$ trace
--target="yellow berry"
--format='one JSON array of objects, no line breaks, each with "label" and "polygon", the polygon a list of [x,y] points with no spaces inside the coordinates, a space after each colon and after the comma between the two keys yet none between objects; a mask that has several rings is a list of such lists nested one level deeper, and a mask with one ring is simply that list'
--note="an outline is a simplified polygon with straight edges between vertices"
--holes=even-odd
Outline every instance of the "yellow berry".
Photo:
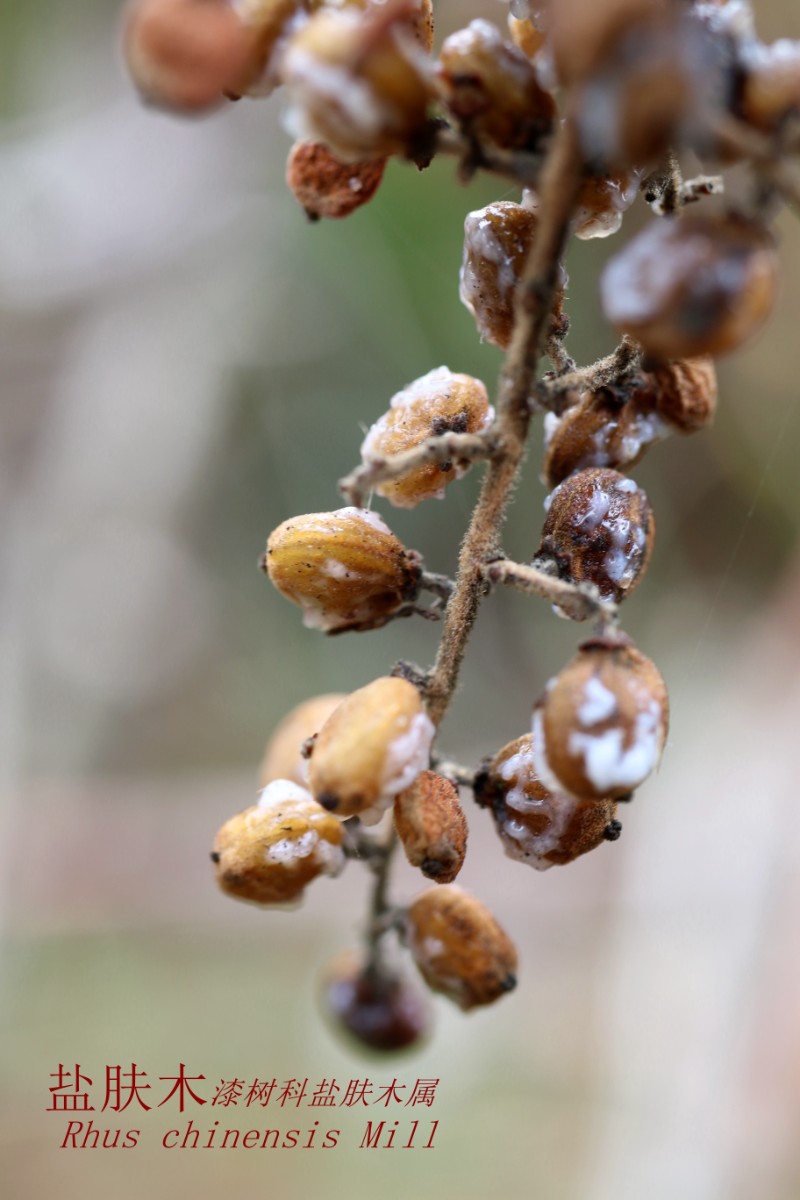
[{"label": "yellow berry", "polygon": [[303,787],[308,787],[308,759],[303,756],[302,749],[307,740],[315,735],[330,715],[346,697],[339,693],[317,696],[302,703],[291,710],[283,719],[274,731],[267,744],[259,770],[259,787],[264,788],[276,779],[287,779]]}]

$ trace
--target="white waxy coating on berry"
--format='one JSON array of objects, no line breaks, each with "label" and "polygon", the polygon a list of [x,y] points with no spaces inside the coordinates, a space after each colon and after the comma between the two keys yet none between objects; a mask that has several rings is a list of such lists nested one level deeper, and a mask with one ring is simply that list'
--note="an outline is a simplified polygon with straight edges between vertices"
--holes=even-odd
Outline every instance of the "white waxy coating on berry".
[{"label": "white waxy coating on berry", "polygon": [[659,703],[653,699],[635,718],[633,736],[629,747],[625,747],[625,730],[617,727],[593,734],[574,731],[569,736],[569,750],[582,757],[586,777],[600,794],[625,788],[633,790],[649,776],[658,764],[664,740],[664,714]]},{"label": "white waxy coating on berry", "polygon": [[258,807],[267,808],[286,803],[301,805],[312,805],[314,809],[318,808],[310,792],[291,781],[281,779],[270,782],[260,793],[258,800]]},{"label": "white waxy coating on berry", "polygon": [[586,683],[584,690],[584,700],[578,709],[578,719],[583,726],[588,727],[599,723],[611,717],[618,708],[616,697],[596,676],[592,676]]},{"label": "white waxy coating on berry", "polygon": [[[547,757],[547,746],[543,710],[540,705],[533,710],[532,725],[533,748],[532,759],[535,771],[543,785],[554,794],[565,791],[563,785],[551,769]],[[547,694],[555,681],[551,680],[548,684],[545,693],[545,703]]]},{"label": "white waxy coating on berry", "polygon": [[[559,850],[575,803],[573,798],[566,795],[561,787],[547,795],[537,796],[533,785],[542,783],[541,772],[537,769],[533,738],[525,741],[517,752],[502,763],[499,773],[503,780],[513,784],[503,796],[506,812],[495,819],[505,853],[516,861],[522,861],[538,870],[546,870],[555,864],[547,855]],[[548,822],[538,834],[525,821],[515,817],[515,813],[538,814]]]},{"label": "white waxy coating on berry", "polygon": [[[282,72],[293,103],[285,117],[285,125],[292,136],[299,140],[327,140],[328,132],[333,132],[337,140],[336,149],[338,153],[354,139],[358,144],[357,149],[379,136],[386,126],[392,124],[392,110],[378,99],[374,89],[366,80],[357,78],[349,66],[325,62],[301,46],[290,45],[284,57]],[[338,19],[349,22],[355,30],[361,14],[340,11]],[[322,106],[325,112],[324,124],[319,122],[315,110]]]},{"label": "white waxy coating on berry", "polygon": [[430,750],[436,730],[426,713],[421,712],[413,715],[406,730],[391,741],[387,747],[381,782],[382,795],[391,798],[410,786],[421,772],[429,765]]},{"label": "white waxy coating on berry", "polygon": [[295,838],[283,838],[270,845],[265,851],[265,858],[269,861],[286,865],[297,859],[307,857],[311,855],[319,842],[319,835],[313,830],[309,830]]},{"label": "white waxy coating on berry", "polygon": [[362,520],[378,531],[387,534],[391,534],[390,530],[378,513],[368,509],[351,506],[347,506],[333,512],[331,516],[348,519],[353,518]]},{"label": "white waxy coating on berry", "polygon": [[[494,227],[493,218],[497,221],[503,221],[503,211],[490,204],[485,209],[470,213],[465,220],[465,249],[480,260],[488,261],[497,268],[495,285],[502,299],[507,300],[518,282],[518,274],[514,256],[506,250]],[[460,299],[476,319],[475,301],[483,288],[475,268],[466,256],[460,272]],[[523,246],[519,239],[515,239],[515,249],[521,252]]]}]

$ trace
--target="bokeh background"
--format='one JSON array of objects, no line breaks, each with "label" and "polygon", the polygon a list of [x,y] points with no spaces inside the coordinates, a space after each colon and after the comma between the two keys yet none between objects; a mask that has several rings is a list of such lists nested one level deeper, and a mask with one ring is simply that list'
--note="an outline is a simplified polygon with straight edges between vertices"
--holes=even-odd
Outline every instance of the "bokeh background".
[{"label": "bokeh background", "polygon": [[[462,881],[488,903],[521,947],[521,985],[495,1009],[465,1017],[437,1001],[437,1032],[424,1049],[401,1060],[366,1061],[332,1037],[316,1010],[320,965],[356,938],[367,881],[356,869],[312,888],[301,912],[265,914],[223,898],[214,888],[207,855],[216,826],[253,801],[255,770],[269,731],[291,705],[315,693],[359,687],[403,656],[424,664],[435,653],[436,626],[408,621],[368,635],[326,639],[310,632],[255,568],[268,532],[288,515],[338,506],[335,481],[355,463],[363,429],[404,383],[442,363],[494,383],[500,363],[456,298],[464,213],[508,192],[490,180],[459,188],[449,162],[423,173],[392,163],[377,200],[347,222],[309,227],[284,187],[280,101],[235,104],[202,123],[178,121],[141,107],[119,67],[117,6],[109,0],[32,0],[0,8],[0,722],[3,1032],[0,1113],[3,1194],[17,1200],[138,1197],[145,1191],[209,1198],[226,1191],[331,1197],[536,1196],[553,1200],[794,1200],[800,1187],[800,827],[796,759],[800,721],[800,494],[798,490],[800,241],[795,217],[778,220],[785,274],[780,309],[757,343],[720,366],[720,417],[711,433],[659,446],[636,471],[657,511],[658,543],[649,576],[626,611],[626,628],[661,667],[673,694],[673,728],[663,768],[624,816],[624,837],[569,868],[536,874],[503,858],[483,812],[471,812],[471,850]],[[154,1085],[183,1062],[211,1086],[235,1077],[441,1080],[427,1119],[440,1120],[433,1152],[359,1151],[364,1116],[351,1110],[202,1110],[197,1123],[342,1126],[336,1150],[165,1152],[157,1144],[173,1115],[94,1114],[97,1125],[143,1128],[136,1151],[58,1150],[67,1119],[47,1111],[51,1071],[78,1063],[98,1084],[106,1065],[136,1062]],[[486,602],[443,742],[454,757],[473,762],[526,730],[532,700],[573,650],[580,633],[536,602],[504,592]],[[434,569],[450,572],[478,485],[469,477],[443,503],[385,516]],[[596,272],[619,240],[578,245],[570,260],[571,352],[586,362],[614,345],[597,307]],[[535,447],[507,529],[506,549],[524,560],[536,545],[542,514]],[[800,14],[792,0],[758,4],[762,36],[800,35]],[[503,6],[441,2],[439,37],[481,14],[503,22]],[[408,898],[419,885],[400,866],[396,890]],[[645,215],[633,210],[623,239]]]}]

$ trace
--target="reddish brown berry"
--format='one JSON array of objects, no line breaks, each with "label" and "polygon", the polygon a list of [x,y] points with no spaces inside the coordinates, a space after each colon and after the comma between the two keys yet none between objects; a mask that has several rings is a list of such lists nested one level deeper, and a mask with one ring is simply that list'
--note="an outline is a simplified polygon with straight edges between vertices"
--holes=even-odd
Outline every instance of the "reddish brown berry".
[{"label": "reddish brown berry", "polygon": [[308,760],[303,754],[304,744],[317,733],[328,718],[345,698],[345,694],[328,694],[314,697],[293,708],[283,719],[272,734],[267,744],[259,770],[259,787],[264,788],[276,779],[287,779],[303,787],[308,787]]},{"label": "reddish brown berry", "polygon": [[321,805],[341,818],[359,814],[363,823],[371,823],[379,818],[398,793],[411,786],[419,773],[428,766],[435,728],[424,711],[419,691],[407,680],[395,677],[382,677],[351,694],[325,722],[315,741],[309,767],[309,779],[313,794]]},{"label": "reddish brown berry", "polygon": [[473,20],[469,26],[449,36],[442,45],[437,73],[438,88],[444,104],[466,131],[480,140],[509,148],[533,148],[551,131],[556,111],[555,101],[539,84],[535,70],[521,50],[503,38],[495,26],[484,20]]},{"label": "reddish brown berry", "polygon": [[386,1053],[397,1052],[417,1045],[428,1036],[431,1021],[430,1006],[424,993],[388,968],[371,970],[365,966],[361,955],[351,951],[338,955],[329,966],[323,984],[322,1001],[324,1013],[331,1017],[336,1028],[358,1043],[361,1048]]},{"label": "reddish brown berry", "polygon": [[137,0],[128,7],[125,22],[123,47],[128,68],[136,86],[148,102],[179,112],[196,113],[211,109],[222,103],[225,95],[247,74],[251,50],[251,44],[243,22],[226,0]]},{"label": "reddish brown berry", "polygon": [[558,575],[574,582],[595,584],[602,598],[619,602],[639,583],[650,560],[655,536],[655,522],[647,497],[634,481],[610,469],[590,468],[575,473],[566,479],[551,493],[540,546],[535,557],[536,565],[554,568]]},{"label": "reddish brown berry", "polygon": [[[490,425],[494,417],[484,385],[472,376],[454,373],[443,366],[414,381],[393,397],[390,408],[369,430],[361,448],[363,463],[369,464],[417,447],[429,438],[449,432],[464,433],[480,433]],[[446,485],[464,474],[470,465],[466,460],[452,459],[444,463],[434,463],[415,468],[396,478],[377,484],[375,490],[398,507],[410,508],[426,499],[443,497]]]},{"label": "reddish brown berry", "polygon": [[582,801],[561,791],[553,792],[542,783],[536,767],[532,735],[528,734],[513,741],[498,752],[476,779],[475,794],[478,803],[490,808],[505,853],[511,858],[526,863],[539,870],[569,863],[608,840],[607,827],[615,819],[616,803],[611,799]]},{"label": "reddish brown berry", "polygon": [[313,142],[299,142],[292,147],[287,164],[286,177],[287,184],[298,202],[312,219],[346,217],[369,201],[374,195],[383,177],[386,159],[343,164],[322,144]]},{"label": "reddish brown berry", "polygon": [[748,123],[768,133],[776,131],[786,119],[800,110],[800,42],[783,39],[769,46],[751,42],[744,60],[744,72],[739,107],[741,114]]},{"label": "reddish brown berry", "polygon": [[309,514],[287,520],[270,535],[263,565],[275,588],[304,609],[304,624],[328,633],[379,628],[416,594],[420,571],[418,556],[405,548],[376,514],[364,509],[349,507],[328,513]]},{"label": "reddish brown berry", "polygon": [[773,240],[767,229],[732,214],[722,218],[691,213],[677,219],[655,221],[634,239],[608,264],[601,278],[601,300],[606,317],[620,330],[634,337],[652,357],[667,359],[722,354],[736,349],[757,332],[771,312],[777,292],[778,264]]},{"label": "reddish brown berry", "polygon": [[278,780],[271,783],[261,794],[258,804],[230,819],[217,833],[212,854],[218,884],[227,894],[239,899],[265,905],[291,903],[299,899],[308,883],[321,874],[335,875],[344,867],[345,860],[342,848],[343,833],[341,824],[314,801],[308,792],[287,780]]},{"label": "reddish brown berry", "polygon": [[468,832],[466,819],[460,804],[457,787],[449,780],[431,771],[422,771],[411,787],[398,794],[394,803],[394,820],[396,829],[410,864],[421,869],[425,876],[440,884],[450,883],[456,878],[464,862]]},{"label": "reddish brown berry", "polygon": [[658,765],[668,729],[669,710],[666,686],[655,665],[629,643],[594,641],[585,643],[571,662],[547,686],[544,696],[535,709],[532,730],[536,771],[548,787],[588,800],[623,797],[639,786]]},{"label": "reddish brown berry", "polygon": [[452,884],[425,892],[412,903],[407,913],[406,932],[411,955],[431,990],[442,993],[465,1010],[491,1003],[516,986],[517,956],[514,945],[487,908],[477,899]]}]

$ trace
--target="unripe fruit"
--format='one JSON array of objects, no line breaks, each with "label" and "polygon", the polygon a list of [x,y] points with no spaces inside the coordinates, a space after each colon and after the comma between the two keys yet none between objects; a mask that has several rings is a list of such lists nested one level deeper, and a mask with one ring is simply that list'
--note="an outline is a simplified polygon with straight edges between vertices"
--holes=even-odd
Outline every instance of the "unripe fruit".
[{"label": "unripe fruit", "polygon": [[289,780],[303,787],[308,787],[308,760],[303,754],[304,743],[315,735],[333,712],[345,698],[345,694],[337,693],[317,696],[302,703],[291,710],[278,725],[268,741],[259,770],[259,787],[264,788],[276,779]]},{"label": "unripe fruit", "polygon": [[322,1002],[325,1013],[331,1017],[336,1027],[364,1048],[384,1053],[401,1051],[417,1044],[428,1035],[431,1020],[430,1007],[424,994],[405,979],[386,969],[370,971],[357,952],[346,952],[337,956],[328,966],[323,983]]},{"label": "unripe fruit", "polygon": [[551,131],[556,112],[555,101],[539,84],[535,70],[521,50],[503,38],[495,26],[484,20],[473,20],[469,26],[449,36],[443,43],[437,70],[437,85],[444,104],[466,131],[481,141],[487,141],[504,148],[533,149]]},{"label": "unripe fruit", "polygon": [[451,781],[432,771],[424,770],[410,787],[398,794],[394,803],[394,824],[410,865],[420,868],[423,874],[437,883],[448,884],[456,878],[464,862],[468,832],[466,819],[460,804],[457,787]]},{"label": "unripe fruit", "polygon": [[490,807],[503,848],[510,858],[524,862],[539,870],[569,863],[608,840],[607,826],[615,819],[616,803],[609,799],[582,801],[561,791],[553,792],[542,783],[536,767],[532,735],[528,734],[515,740],[499,751],[480,773],[475,783],[475,797],[479,804]]},{"label": "unripe fruit", "polygon": [[655,520],[645,493],[634,481],[610,469],[589,468],[569,476],[548,497],[548,510],[542,533],[542,539],[534,561],[537,566],[554,567],[557,574],[576,583],[593,583],[602,598],[620,602],[640,581],[651,557],[655,534]]},{"label": "unripe fruit", "polygon": [[[472,376],[454,373],[443,366],[414,381],[392,398],[390,409],[372,425],[361,447],[362,460],[368,464],[416,447],[429,438],[449,432],[464,433],[480,433],[490,425],[494,417],[484,385]],[[428,498],[443,498],[446,485],[464,474],[470,465],[467,461],[454,459],[447,462],[427,464],[410,470],[400,477],[378,483],[374,489],[397,507],[410,508]]]},{"label": "unripe fruit", "polygon": [[270,784],[262,793],[258,804],[230,819],[217,833],[211,857],[215,864],[217,881],[222,890],[235,898],[265,905],[290,903],[299,899],[308,883],[321,874],[335,875],[344,867],[345,859],[342,848],[343,832],[341,824],[314,801],[310,793],[287,780],[279,780]]},{"label": "unripe fruit", "polygon": [[324,808],[342,818],[358,814],[364,823],[370,823],[379,818],[397,794],[411,785],[417,776],[428,764],[435,728],[425,713],[419,691],[404,678],[382,677],[351,694],[325,722],[315,741],[309,767],[309,779],[313,795]]},{"label": "unripe fruit", "polygon": [[[475,319],[481,338],[506,350],[510,342],[514,321],[514,294],[535,235],[538,219],[531,209],[512,202],[500,201],[468,214],[465,223],[465,236],[460,281],[460,297]],[[560,284],[561,292],[556,302],[556,312],[560,307],[565,279],[562,273]]]},{"label": "unripe fruit", "polygon": [[691,213],[676,219],[662,219],[648,226],[608,263],[601,278],[601,297],[604,314],[621,331],[633,336],[650,356],[664,359],[723,354],[736,349],[759,330],[773,308],[778,286],[778,262],[773,240],[767,229],[737,216],[717,217]]},{"label": "unripe fruit", "polygon": [[304,609],[304,625],[329,633],[379,628],[416,595],[420,571],[418,555],[405,549],[376,513],[363,509],[347,507],[328,513],[307,514],[284,522],[270,536],[262,565],[276,589]]},{"label": "unripe fruit", "polygon": [[348,7],[337,12],[322,8],[293,38],[285,55],[282,74],[293,105],[291,120],[293,132],[310,140],[323,142],[340,161],[358,161],[408,153],[426,126],[426,111],[433,88],[407,23],[414,4],[367,8],[365,13]]},{"label": "unripe fruit", "polygon": [[248,71],[251,46],[245,26],[227,0],[137,0],[126,11],[123,46],[126,63],[136,86],[148,102],[179,112],[198,113],[217,107]]},{"label": "unripe fruit", "polygon": [[534,712],[532,733],[536,771],[547,786],[587,800],[623,797],[639,786],[658,765],[668,729],[669,709],[666,687],[655,665],[634,647],[622,641],[606,642],[599,639],[584,644],[571,662],[550,682]]},{"label": "unripe fruit", "polygon": [[451,999],[464,1011],[493,1002],[516,986],[517,954],[514,945],[487,908],[477,899],[452,884],[425,892],[413,902],[407,913],[406,934],[412,957],[429,987]]},{"label": "unripe fruit", "polygon": [[286,181],[295,198],[311,219],[328,218],[343,218],[368,202],[374,195],[383,177],[386,159],[345,164],[341,162],[321,143],[299,142],[294,145],[290,153],[286,170]]}]

